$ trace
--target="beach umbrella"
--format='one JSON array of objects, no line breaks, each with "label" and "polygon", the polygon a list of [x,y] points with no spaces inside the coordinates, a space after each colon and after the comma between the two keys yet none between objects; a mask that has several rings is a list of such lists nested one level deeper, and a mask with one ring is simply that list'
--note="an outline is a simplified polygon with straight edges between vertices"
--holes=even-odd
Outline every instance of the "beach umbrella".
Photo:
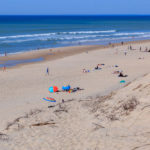
[{"label": "beach umbrella", "polygon": [[57,86],[53,86],[49,88],[49,92],[52,93],[57,92],[58,91],[58,87]]}]

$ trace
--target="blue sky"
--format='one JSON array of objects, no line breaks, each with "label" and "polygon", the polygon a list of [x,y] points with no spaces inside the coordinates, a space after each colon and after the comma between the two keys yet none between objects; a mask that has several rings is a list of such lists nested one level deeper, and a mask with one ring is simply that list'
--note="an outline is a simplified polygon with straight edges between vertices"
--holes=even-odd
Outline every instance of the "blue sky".
[{"label": "blue sky", "polygon": [[61,14],[59,15],[70,14],[97,14],[150,14],[150,0],[0,0],[0,15],[8,15],[8,14],[12,15],[16,14],[17,15],[43,15],[45,14],[50,15],[54,15]]}]

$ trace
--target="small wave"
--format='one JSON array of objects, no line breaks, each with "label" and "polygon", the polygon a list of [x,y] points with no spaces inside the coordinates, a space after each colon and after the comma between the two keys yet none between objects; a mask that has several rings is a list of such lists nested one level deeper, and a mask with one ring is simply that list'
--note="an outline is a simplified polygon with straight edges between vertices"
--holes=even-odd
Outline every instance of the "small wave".
[{"label": "small wave", "polygon": [[[109,38],[95,39],[89,39],[74,41],[71,42],[73,43],[77,43],[75,44],[80,43],[85,43],[92,42],[90,43],[95,42],[100,42],[104,41],[102,42],[107,41],[115,41],[126,40],[133,39],[133,37],[129,36],[131,37],[123,37],[117,38],[119,37],[113,38]],[[134,37],[136,38],[140,38],[143,36],[138,36],[140,37]],[[65,43],[67,44],[67,41],[64,41],[66,42],[62,42]]]},{"label": "small wave", "polygon": [[24,39],[10,40],[1,41],[0,43],[20,43],[24,42],[37,41],[51,41],[55,40],[53,41],[59,40],[57,41],[62,40],[69,40],[84,39],[91,38],[106,37],[110,35],[86,35],[88,36],[84,35],[86,36],[73,36],[59,37],[55,36],[57,37],[43,37],[39,38],[41,37],[36,38]]},{"label": "small wave", "polygon": [[118,36],[122,36],[135,35],[143,35],[148,33],[140,32],[132,32],[130,33],[117,33],[112,35]]},{"label": "small wave", "polygon": [[108,30],[104,31],[84,31],[70,32],[60,32],[63,34],[88,34],[101,33],[113,33],[117,31],[115,30]]},{"label": "small wave", "polygon": [[[116,30],[109,30],[107,31],[89,31],[71,32],[62,32],[61,31],[62,35],[58,35],[55,33],[40,34],[26,35],[11,36],[11,38],[14,38],[14,39],[9,39],[1,40],[0,42],[1,44],[18,43],[29,42],[34,41],[38,42],[43,41],[55,41],[59,42],[66,41],[72,42],[79,41],[84,42],[84,40],[88,42],[89,41],[96,41],[113,40],[126,39],[130,39],[134,37],[132,36],[135,35],[134,38],[142,38],[150,37],[150,32],[133,32],[129,33],[129,32],[110,34],[94,34],[93,33],[112,32],[116,32]],[[92,33],[92,34],[80,34],[76,35],[72,33]],[[17,37],[30,37],[28,38],[20,38],[20,39]],[[71,33],[70,35],[66,34],[68,33]],[[15,36],[17,38],[19,39],[15,39]],[[51,36],[51,35],[55,35],[56,36]],[[116,37],[119,36],[121,37]]]},{"label": "small wave", "polygon": [[21,38],[36,37],[42,37],[56,35],[71,34],[75,34],[73,35],[78,34],[92,34],[96,33],[94,34],[99,33],[113,33],[117,31],[115,30],[107,30],[105,31],[83,31],[69,32],[61,32],[49,33],[35,34],[30,34],[20,35],[6,36],[1,36],[0,39],[7,39],[11,38],[9,39]]},{"label": "small wave", "polygon": [[16,41],[12,40],[8,40],[0,42],[1,43],[19,43],[31,41],[34,41],[36,39],[27,39],[25,40],[14,40]]},{"label": "small wave", "polygon": [[79,39],[92,38],[104,37],[111,36],[109,35],[89,35],[85,36],[73,36],[60,38],[57,39],[64,40],[70,40]]},{"label": "small wave", "polygon": [[4,36],[0,37],[0,39],[4,39],[15,38],[20,38],[33,37],[45,36],[56,35],[56,33],[46,33],[44,34],[35,34],[27,35],[23,35],[9,36]]},{"label": "small wave", "polygon": [[145,35],[141,36],[141,37],[146,38],[146,37],[150,37],[150,34]]}]

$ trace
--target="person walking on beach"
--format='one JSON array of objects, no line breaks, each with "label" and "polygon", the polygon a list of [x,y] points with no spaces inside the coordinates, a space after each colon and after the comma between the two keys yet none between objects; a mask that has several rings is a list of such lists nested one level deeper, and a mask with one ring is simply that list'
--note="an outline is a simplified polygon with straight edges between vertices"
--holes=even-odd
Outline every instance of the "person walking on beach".
[{"label": "person walking on beach", "polygon": [[130,44],[130,50],[132,50],[132,46]]},{"label": "person walking on beach", "polygon": [[6,66],[3,66],[3,72],[6,71]]},{"label": "person walking on beach", "polygon": [[140,53],[142,49],[140,45]]},{"label": "person walking on beach", "polygon": [[49,74],[49,68],[47,66],[46,73],[48,76]]},{"label": "person walking on beach", "polygon": [[125,57],[127,54],[126,50],[124,53]]},{"label": "person walking on beach", "polygon": [[145,52],[149,51],[148,50],[147,46],[145,49]]}]

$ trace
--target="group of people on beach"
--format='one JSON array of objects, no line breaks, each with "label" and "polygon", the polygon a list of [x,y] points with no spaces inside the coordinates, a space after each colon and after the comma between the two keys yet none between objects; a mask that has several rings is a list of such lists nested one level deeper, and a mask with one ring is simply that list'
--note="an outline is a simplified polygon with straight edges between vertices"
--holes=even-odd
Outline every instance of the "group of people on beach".
[{"label": "group of people on beach", "polygon": [[[102,66],[106,65],[104,64],[97,64],[95,68],[93,69],[96,70],[101,70],[102,68]],[[85,73],[89,73],[91,71],[87,69],[83,69],[82,72]]]},{"label": "group of people on beach", "polygon": [[[128,77],[128,75],[124,74],[123,71],[114,71],[113,74],[118,74],[118,77]],[[95,68],[93,69],[96,70],[101,70],[102,68],[102,66],[106,65],[104,64],[97,64]],[[83,69],[83,73],[89,73],[90,71],[91,70]],[[120,67],[117,65],[113,66],[116,67]]]},{"label": "group of people on beach", "polygon": [[[148,47],[145,47],[145,50],[142,52],[150,52],[150,48],[149,50]],[[135,49],[130,45],[129,47],[128,45],[128,49],[131,50],[137,50]],[[139,50],[141,53],[142,51],[142,47],[140,45]]]}]

